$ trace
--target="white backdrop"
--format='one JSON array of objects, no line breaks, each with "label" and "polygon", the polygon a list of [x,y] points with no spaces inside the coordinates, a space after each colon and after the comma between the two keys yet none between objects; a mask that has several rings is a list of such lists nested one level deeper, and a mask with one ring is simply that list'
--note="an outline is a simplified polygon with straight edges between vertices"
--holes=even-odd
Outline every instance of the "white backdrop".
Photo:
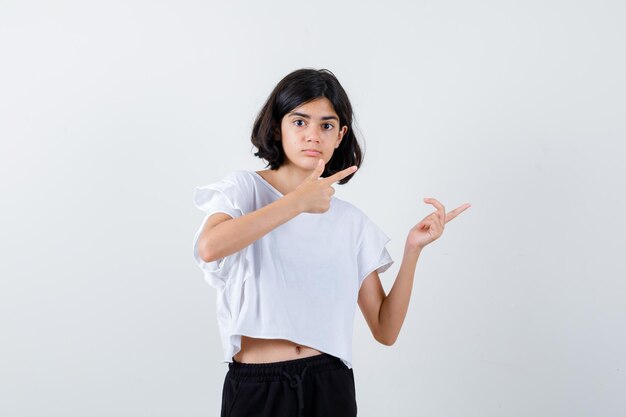
[{"label": "white backdrop", "polygon": [[473,206],[448,225],[442,237],[424,250],[418,262],[410,308],[397,343],[390,348],[376,343],[357,309],[353,351],[359,416],[503,417],[508,416],[619,416],[626,414],[626,321],[625,199],[626,79],[626,5],[620,1],[384,1],[319,2],[81,1],[0,1],[0,190],[2,198],[0,283],[0,416],[218,416],[225,372],[215,314],[215,293],[192,260],[192,237],[204,216],[192,204],[193,187],[218,180],[234,169],[263,169],[248,138],[254,117],[275,84],[290,71],[302,67],[329,68],[348,91],[366,150],[364,165],[348,185],[336,186],[337,196],[360,206],[392,239],[388,247],[396,263],[380,277],[388,292],[398,271],[407,230],[434,209],[421,199],[435,196],[450,210],[468,201]]}]

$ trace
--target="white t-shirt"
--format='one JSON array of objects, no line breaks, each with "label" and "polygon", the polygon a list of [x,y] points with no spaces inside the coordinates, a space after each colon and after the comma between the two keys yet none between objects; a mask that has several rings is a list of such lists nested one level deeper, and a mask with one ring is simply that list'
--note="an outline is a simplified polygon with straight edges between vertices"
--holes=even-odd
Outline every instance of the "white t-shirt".
[{"label": "white t-shirt", "polygon": [[351,203],[332,196],[329,210],[323,213],[301,213],[241,250],[216,261],[205,262],[198,256],[198,237],[208,217],[219,211],[236,218],[256,210],[282,197],[281,193],[255,171],[236,170],[218,182],[195,188],[194,201],[196,207],[206,213],[205,219],[195,235],[193,245],[194,258],[209,285],[217,289],[217,316],[224,356],[222,363],[232,362],[232,357],[241,350],[241,334],[251,337],[286,339],[338,357],[352,369],[352,341],[354,316],[357,306],[358,292],[365,277],[375,270],[382,273],[394,263],[385,246],[391,239],[359,209]]}]

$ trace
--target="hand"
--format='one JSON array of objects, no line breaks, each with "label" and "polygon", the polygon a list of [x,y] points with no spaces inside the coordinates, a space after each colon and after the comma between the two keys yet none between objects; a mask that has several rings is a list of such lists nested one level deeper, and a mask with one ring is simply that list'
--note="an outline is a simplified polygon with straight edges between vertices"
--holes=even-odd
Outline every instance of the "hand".
[{"label": "hand", "polygon": [[407,238],[407,245],[413,249],[421,249],[441,236],[444,230],[444,225],[471,206],[468,202],[445,214],[445,207],[437,200],[433,198],[425,198],[424,201],[435,206],[437,210],[424,218],[421,222],[416,225],[411,229]]},{"label": "hand", "polygon": [[322,213],[328,211],[330,207],[330,200],[335,191],[331,184],[344,178],[357,170],[357,166],[352,166],[334,174],[326,178],[320,178],[324,170],[325,163],[323,159],[319,159],[318,165],[312,173],[292,192],[297,196],[297,200],[300,205],[301,212],[316,213]]}]

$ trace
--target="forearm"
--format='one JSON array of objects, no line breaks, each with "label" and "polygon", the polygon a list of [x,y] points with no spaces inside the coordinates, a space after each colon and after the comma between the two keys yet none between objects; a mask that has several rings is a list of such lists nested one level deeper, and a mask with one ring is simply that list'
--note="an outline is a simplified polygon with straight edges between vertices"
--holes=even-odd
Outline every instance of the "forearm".
[{"label": "forearm", "polygon": [[232,254],[246,247],[279,226],[287,222],[301,213],[296,194],[290,193],[271,203],[257,210],[236,218],[219,223],[208,231],[201,239],[199,243],[202,247],[203,258],[207,262],[213,261]]},{"label": "forearm", "polygon": [[401,265],[397,276],[388,295],[383,300],[379,313],[379,338],[385,345],[392,345],[396,340],[399,334],[407,313],[412,290],[416,265],[418,259],[421,253],[421,248],[416,249],[405,246],[404,254]]}]

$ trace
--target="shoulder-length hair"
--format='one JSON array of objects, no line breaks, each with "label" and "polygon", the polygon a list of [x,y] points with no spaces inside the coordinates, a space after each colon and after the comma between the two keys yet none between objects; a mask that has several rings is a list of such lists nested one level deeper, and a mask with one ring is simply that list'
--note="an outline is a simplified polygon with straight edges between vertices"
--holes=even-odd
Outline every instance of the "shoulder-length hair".
[{"label": "shoulder-length hair", "polygon": [[[285,156],[281,140],[281,121],[284,116],[297,107],[312,100],[324,97],[331,102],[339,118],[340,128],[347,125],[348,129],[339,145],[334,151],[331,159],[326,164],[322,176],[327,177],[353,165],[360,166],[363,158],[362,151],[353,130],[353,113],[351,104],[345,91],[333,73],[326,69],[317,70],[305,68],[293,71],[282,79],[273,90],[257,116],[253,126],[251,137],[252,144],[259,150],[254,155],[267,161],[269,166],[272,170],[277,169],[285,162]],[[354,174],[350,174],[337,183],[344,184],[348,182]]]}]

